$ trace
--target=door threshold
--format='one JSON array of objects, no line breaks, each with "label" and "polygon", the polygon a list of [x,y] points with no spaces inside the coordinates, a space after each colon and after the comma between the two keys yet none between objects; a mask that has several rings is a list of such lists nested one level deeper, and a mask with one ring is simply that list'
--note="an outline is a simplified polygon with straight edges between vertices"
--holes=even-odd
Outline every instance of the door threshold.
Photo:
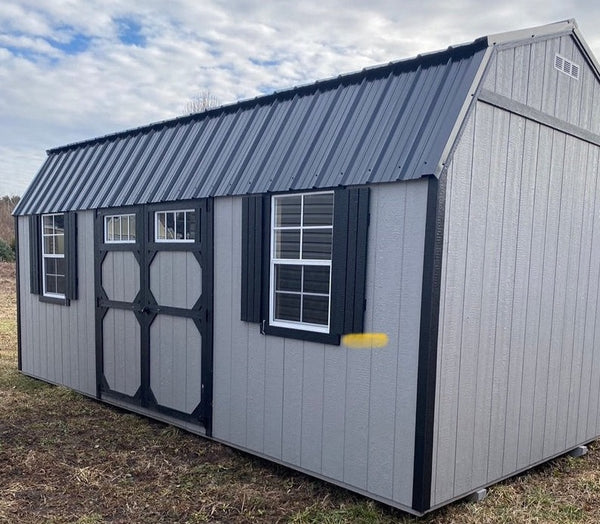
[{"label": "door threshold", "polygon": [[101,401],[126,410],[177,427],[198,435],[206,436],[206,429],[200,422],[194,423],[183,420],[137,405],[128,402],[114,397],[109,394],[101,397]]}]

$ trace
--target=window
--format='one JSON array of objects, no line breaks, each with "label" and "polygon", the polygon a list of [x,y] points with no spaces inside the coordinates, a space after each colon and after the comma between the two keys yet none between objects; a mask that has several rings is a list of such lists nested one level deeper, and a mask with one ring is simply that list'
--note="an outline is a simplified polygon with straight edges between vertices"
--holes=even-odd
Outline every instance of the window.
[{"label": "window", "polygon": [[337,188],[333,191],[321,191],[279,195],[249,195],[242,198],[241,301],[241,320],[260,324],[260,330],[264,334],[339,345],[341,334],[363,332],[365,296],[369,197],[369,189],[365,187]]},{"label": "window", "polygon": [[77,299],[77,214],[73,212],[29,215],[29,250],[30,272],[30,293],[40,295],[40,300],[69,306],[70,299]]},{"label": "window", "polygon": [[65,244],[64,223],[64,214],[42,215],[42,275],[43,295],[58,298],[65,298],[66,282]]},{"label": "window", "polygon": [[155,242],[195,242],[196,218],[196,214],[194,210],[177,210],[175,211],[159,211],[155,212]]},{"label": "window", "polygon": [[331,268],[333,232],[333,192],[273,197],[271,224],[270,309],[270,325],[323,332],[329,332]]},{"label": "window", "polygon": [[136,219],[135,214],[122,214],[120,215],[108,215],[104,217],[104,237],[105,243],[135,243],[136,239]]}]

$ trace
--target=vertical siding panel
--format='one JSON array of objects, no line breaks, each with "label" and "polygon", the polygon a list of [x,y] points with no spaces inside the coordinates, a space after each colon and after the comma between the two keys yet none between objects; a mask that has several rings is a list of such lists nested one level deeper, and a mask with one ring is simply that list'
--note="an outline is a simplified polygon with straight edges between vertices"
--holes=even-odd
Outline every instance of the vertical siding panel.
[{"label": "vertical siding panel", "polygon": [[[580,356],[580,349],[573,345],[576,319],[577,291],[579,277],[578,273],[580,250],[580,238],[582,226],[581,219],[581,211],[583,207],[586,162],[581,162],[582,144],[579,140],[567,136],[565,147],[564,177],[563,186],[563,205],[568,209],[568,220],[565,216],[564,228],[566,232],[558,256],[563,262],[564,274],[556,276],[564,289],[563,303],[564,303],[562,338],[560,342],[560,362],[558,379],[555,388],[557,401],[554,431],[554,449],[558,452],[565,449],[567,428],[569,413],[569,396],[573,369],[577,367]],[[572,169],[575,164],[582,167],[582,171]]]},{"label": "vertical siding panel", "polygon": [[510,327],[512,323],[516,254],[519,208],[522,157],[525,120],[519,117],[507,115],[509,126],[503,129],[506,139],[506,161],[504,173],[498,173],[499,177],[505,180],[503,195],[503,200],[498,193],[501,221],[497,226],[501,234],[497,240],[499,246],[497,292],[497,310],[493,325],[494,347],[490,413],[489,442],[489,452],[486,479],[502,477],[508,412],[512,412],[512,420],[516,421],[515,405],[509,405],[507,401],[510,389],[518,389],[518,385],[509,383],[509,376],[511,353]]},{"label": "vertical siding panel", "polygon": [[314,347],[305,347],[304,353],[303,370],[302,426],[301,431],[301,450],[300,465],[311,471],[321,472],[322,466],[321,458],[322,453],[323,417],[323,405],[325,350],[324,346],[315,344]]},{"label": "vertical siding panel", "polygon": [[301,454],[302,414],[302,387],[304,342],[285,338],[284,345],[284,383],[283,412],[282,455],[284,460],[294,464],[300,464]]},{"label": "vertical siding panel", "polygon": [[[282,459],[283,403],[284,352],[284,341],[280,338],[273,337],[267,341],[267,337],[262,337],[265,341],[265,353],[266,357],[265,368],[265,388],[264,443],[263,447],[264,453],[277,459]],[[339,376],[339,367],[336,371]],[[342,412],[338,404],[337,408]]]},{"label": "vertical siding panel", "polygon": [[[257,333],[256,325],[253,325],[254,331],[254,336],[250,336],[251,341],[248,345],[248,371],[247,394],[247,421],[248,421],[246,445],[252,449],[262,450],[264,437],[264,414],[265,400],[264,396],[265,384],[265,354],[266,350],[264,337]],[[258,339],[259,336],[263,340]]]},{"label": "vertical siding panel", "polygon": [[[491,158],[491,138],[493,126],[493,113],[489,106],[480,106],[477,113],[474,146],[474,164],[471,180],[469,211],[468,240],[465,247],[466,253],[466,271],[462,280],[465,290],[462,318],[462,337],[459,347],[463,348],[460,358],[458,412],[457,419],[456,464],[454,493],[462,492],[472,484],[472,476],[474,472],[476,412],[478,408],[477,374],[480,355],[479,341],[480,337],[480,318],[484,272],[483,256],[485,251],[486,224],[482,217],[486,216],[488,185],[490,181],[489,173]],[[480,348],[483,352],[489,348]]]},{"label": "vertical siding panel", "polygon": [[559,41],[555,39],[544,41],[545,53],[539,66],[544,67],[543,85],[541,95],[541,109],[543,112],[554,116],[556,113],[557,103],[556,105],[557,97],[558,83],[557,79],[558,73],[553,65],[555,56],[559,49]]},{"label": "vertical siding panel", "polygon": [[237,221],[232,198],[215,200],[214,213],[214,328],[213,370],[214,374],[213,387],[213,436],[225,440],[231,440],[230,420],[231,416],[231,390],[232,332],[230,320],[239,320],[239,306],[232,308],[233,298],[232,282],[235,278],[237,266],[236,257],[232,254],[234,242],[234,233],[236,226],[241,228],[241,223]]},{"label": "vertical siding panel", "polygon": [[[344,442],[345,438],[344,425],[346,406],[346,380],[345,372],[347,365],[348,352],[342,348],[334,348],[328,347],[325,352],[323,400],[323,433],[322,456],[322,473],[332,478],[343,479],[344,471]],[[368,309],[373,306],[367,294],[367,305]]]},{"label": "vertical siding panel", "polygon": [[562,202],[562,193],[568,191],[567,185],[563,183],[564,169],[565,137],[554,132],[550,176],[550,191],[547,209],[547,215],[544,272],[543,271],[542,310],[540,329],[540,351],[545,357],[536,379],[536,384],[541,385],[536,390],[535,400],[539,424],[538,431],[539,445],[534,449],[533,456],[540,460],[554,449],[554,442],[557,396],[553,391],[559,379],[560,367],[560,355],[562,336],[564,309],[564,283],[557,280],[557,276],[564,273],[563,259],[559,256],[561,243],[565,234],[563,222],[570,212]]},{"label": "vertical siding panel", "polygon": [[371,306],[367,311],[365,320],[368,331],[387,333],[389,338],[388,346],[382,349],[372,349],[371,370],[371,384],[369,413],[368,470],[368,490],[391,497],[393,490],[393,476],[394,460],[389,459],[394,456],[394,440],[388,437],[395,432],[395,422],[397,367],[397,360],[402,349],[399,344],[397,331],[390,329],[399,322],[397,308],[388,301],[403,301],[402,288],[403,254],[403,238],[406,213],[406,192],[408,185],[403,185],[404,190],[395,203],[387,202],[382,194],[371,211],[376,230],[370,231],[369,240],[370,245],[379,245],[378,240],[379,235],[388,240],[388,249],[378,250],[368,262],[368,269],[375,278],[371,277],[376,284],[370,291],[367,301]]},{"label": "vertical siding panel", "polygon": [[548,200],[550,166],[549,161],[552,145],[552,133],[546,128],[530,124],[540,131],[536,136],[535,149],[532,156],[536,156],[535,172],[531,174],[535,184],[533,206],[533,221],[531,232],[530,251],[531,255],[527,269],[527,291],[526,316],[524,345],[526,353],[523,375],[520,414],[518,453],[518,467],[522,468],[531,463],[531,453],[535,435],[540,434],[534,424],[535,394],[536,384],[535,379],[538,366],[538,355],[546,350],[539,350],[540,315],[542,304],[542,275],[545,261],[544,250],[546,223],[546,204]]},{"label": "vertical siding panel", "polygon": [[572,363],[568,392],[568,404],[566,420],[566,433],[563,445],[571,443],[575,444],[581,442],[586,436],[580,432],[579,423],[579,413],[587,411],[587,399],[585,395],[590,394],[586,387],[589,383],[589,369],[590,361],[586,362],[588,368],[584,369],[587,349],[584,342],[586,317],[586,305],[589,289],[591,243],[587,240],[592,238],[591,219],[591,207],[593,200],[594,181],[590,174],[592,170],[589,164],[591,145],[581,143],[579,161],[579,165],[586,165],[578,189],[578,201],[582,202],[580,214],[577,215],[578,223],[573,226],[573,235],[577,241],[575,248],[578,252],[577,279],[576,295],[573,299],[574,319],[573,338],[567,342],[573,347],[574,357]]},{"label": "vertical siding panel", "polygon": [[545,55],[546,41],[531,44],[531,48],[530,59],[531,67],[529,71],[529,80],[527,86],[527,104],[540,111],[542,107],[543,91],[545,85],[544,78],[546,67]]},{"label": "vertical siding panel", "polygon": [[369,390],[371,351],[349,351],[347,359],[346,380],[346,408],[345,431],[346,435],[344,453],[345,460],[344,475],[344,481],[362,489],[367,489],[368,445]]},{"label": "vertical siding panel", "polygon": [[514,49],[514,59],[512,81],[512,85],[511,98],[523,104],[527,103],[527,90],[529,78],[530,63],[529,59],[531,51],[531,45],[523,45]]},{"label": "vertical siding panel", "polygon": [[454,492],[455,460],[456,449],[460,363],[460,355],[456,349],[460,347],[462,335],[462,314],[462,310],[464,302],[464,277],[466,269],[466,248],[468,237],[469,213],[469,201],[464,196],[470,194],[470,178],[473,160],[473,146],[475,123],[477,116],[477,107],[467,124],[460,143],[454,155],[448,174],[449,181],[447,198],[444,241],[444,255],[442,261],[445,278],[442,290],[442,300],[444,308],[440,310],[440,333],[438,343],[438,369],[436,415],[438,422],[438,440],[436,450],[436,470],[435,493],[431,500],[435,503],[451,498]]},{"label": "vertical siding panel", "polygon": [[515,62],[515,49],[511,48],[498,53],[497,57],[496,80],[495,91],[500,94],[511,98],[512,92],[513,77]]},{"label": "vertical siding panel", "polygon": [[474,418],[473,463],[472,481],[476,486],[485,483],[488,473],[488,464],[497,468],[501,457],[490,456],[490,439],[482,436],[490,435],[491,411],[494,389],[494,374],[497,356],[495,342],[498,301],[503,211],[503,199],[505,192],[509,114],[504,113],[494,113],[491,133],[492,143],[489,153],[489,172],[481,171],[478,175],[489,179],[487,191],[482,196],[485,200],[485,230],[477,230],[485,236],[478,238],[470,237],[476,247],[484,246],[481,253],[471,252],[475,264],[480,263],[482,257],[483,271],[481,285],[480,311],[474,312],[472,321],[479,327],[478,340],[475,345],[477,353],[477,367],[475,371],[476,389]]},{"label": "vertical siding panel", "polygon": [[599,148],[590,146],[590,158],[588,166],[593,183],[592,188],[593,192],[589,195],[590,205],[590,233],[589,238],[591,238],[590,253],[588,261],[589,275],[586,285],[588,292],[585,307],[584,345],[585,349],[583,370],[588,376],[587,381],[582,374],[581,390],[583,399],[580,405],[580,412],[578,422],[578,439],[583,441],[583,435],[595,434],[595,419],[592,425],[590,413],[595,412],[594,407],[597,403],[598,395],[593,386],[598,383],[597,379],[598,375],[597,365],[599,361],[595,349],[594,333],[598,309],[597,304],[600,270],[600,266],[597,262],[600,258],[600,224],[597,219],[600,215],[599,210],[598,187],[598,174]]},{"label": "vertical siding panel", "polygon": [[[396,359],[396,388],[395,423],[393,428],[394,442],[393,496],[395,500],[405,500],[409,505],[412,495],[414,456],[415,426],[405,422],[416,418],[416,402],[418,355],[422,291],[424,240],[425,233],[427,193],[423,189],[427,187],[423,180],[419,185],[410,182],[406,188],[406,209],[401,242],[402,249],[400,278],[402,294],[397,296],[399,312],[397,321],[398,353]],[[394,207],[388,204],[386,210]],[[382,280],[388,278],[382,275]],[[394,201],[400,200],[395,197]]]},{"label": "vertical siding panel", "polygon": [[[529,264],[532,254],[531,249],[537,163],[536,151],[539,133],[539,125],[524,120],[524,132],[522,148],[522,164],[516,173],[519,178],[520,196],[518,204],[518,228],[516,242],[514,288],[510,334],[510,352],[505,439],[505,448],[503,470],[503,476],[518,468],[518,453],[519,439],[523,436],[525,442],[530,443],[531,425],[522,421],[522,402],[524,391],[530,386],[528,378],[533,375],[535,368],[535,352],[533,347],[527,347],[525,342],[527,319],[527,308],[529,289]],[[530,421],[530,416],[526,416],[525,422]]]}]

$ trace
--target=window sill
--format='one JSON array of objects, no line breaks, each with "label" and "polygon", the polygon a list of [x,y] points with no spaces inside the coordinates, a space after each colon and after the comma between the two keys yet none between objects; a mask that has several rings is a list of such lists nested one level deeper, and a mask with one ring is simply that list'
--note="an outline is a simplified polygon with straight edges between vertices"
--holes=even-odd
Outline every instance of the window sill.
[{"label": "window sill", "polygon": [[265,325],[264,330],[264,334],[294,339],[339,346],[340,344],[340,335],[328,333],[310,331],[273,326],[269,325]]},{"label": "window sill", "polygon": [[42,295],[39,296],[39,301],[41,302],[59,305],[70,306],[70,300],[66,298],[53,297]]}]

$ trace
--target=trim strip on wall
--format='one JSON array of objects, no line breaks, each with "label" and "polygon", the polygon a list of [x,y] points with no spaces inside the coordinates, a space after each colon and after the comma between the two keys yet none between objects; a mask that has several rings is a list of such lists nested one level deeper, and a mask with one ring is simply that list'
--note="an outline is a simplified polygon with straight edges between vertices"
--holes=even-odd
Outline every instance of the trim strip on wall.
[{"label": "trim strip on wall", "polygon": [[17,348],[18,370],[22,371],[22,355],[21,332],[21,306],[20,285],[19,240],[19,230],[18,217],[14,217],[15,250],[16,268],[16,297],[17,319]]},{"label": "trim strip on wall", "polygon": [[486,89],[482,89],[478,96],[478,100],[482,102],[534,121],[538,123],[595,145],[600,146],[600,136],[594,133],[542,112],[534,108],[516,101],[509,98]]},{"label": "trim strip on wall", "polygon": [[421,308],[417,387],[413,483],[413,509],[422,513],[430,509],[431,493],[432,467],[437,355],[441,277],[445,200],[446,171],[439,180],[433,176],[429,178],[427,202]]}]

